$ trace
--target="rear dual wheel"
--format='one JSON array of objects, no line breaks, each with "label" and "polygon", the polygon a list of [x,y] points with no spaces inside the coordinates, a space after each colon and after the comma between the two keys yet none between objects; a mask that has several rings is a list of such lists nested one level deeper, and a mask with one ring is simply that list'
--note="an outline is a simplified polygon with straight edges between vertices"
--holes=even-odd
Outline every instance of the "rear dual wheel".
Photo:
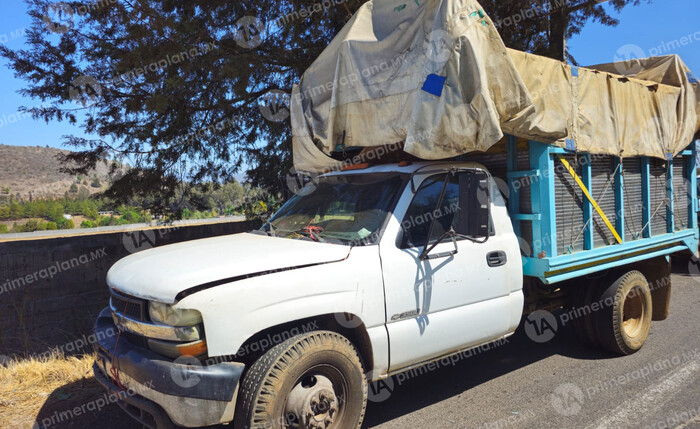
[{"label": "rear dual wheel", "polygon": [[631,354],[642,348],[649,334],[652,316],[652,303],[651,292],[647,280],[640,271],[630,271],[619,278],[601,293],[601,300],[604,305],[598,316],[596,326],[597,336],[602,346],[612,352],[625,355]]},{"label": "rear dual wheel", "polygon": [[603,279],[601,284],[579,285],[574,292],[574,306],[576,310],[573,321],[575,331],[578,337],[587,344],[600,346],[614,353],[625,355],[631,354],[639,350],[644,344],[648,336],[651,324],[652,314],[652,301],[650,288],[644,275],[636,270],[625,273],[612,281]]}]

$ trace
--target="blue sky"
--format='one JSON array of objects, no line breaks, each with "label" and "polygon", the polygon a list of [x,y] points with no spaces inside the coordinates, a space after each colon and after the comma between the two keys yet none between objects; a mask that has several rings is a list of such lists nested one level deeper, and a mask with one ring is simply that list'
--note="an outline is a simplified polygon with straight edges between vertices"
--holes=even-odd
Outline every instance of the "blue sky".
[{"label": "blue sky", "polygon": [[[672,54],[679,54],[695,74],[700,78],[700,0],[655,0],[650,5],[644,0],[641,6],[627,7],[618,16],[621,22],[618,27],[607,27],[594,23],[588,23],[582,33],[570,41],[570,50],[580,64],[587,65],[611,62],[618,58],[624,58],[626,52],[644,52],[646,56]],[[54,122],[48,123],[18,116],[17,107],[39,105],[38,101],[24,98],[17,93],[24,83],[15,78],[4,60],[0,60],[0,144],[21,145],[35,145],[61,147],[62,135],[83,135],[79,128],[65,123]],[[30,25],[23,0],[2,0],[0,7],[0,42],[12,48],[22,48],[24,37],[13,37],[22,33],[22,29]],[[689,37],[684,46],[680,44],[684,36]]]}]

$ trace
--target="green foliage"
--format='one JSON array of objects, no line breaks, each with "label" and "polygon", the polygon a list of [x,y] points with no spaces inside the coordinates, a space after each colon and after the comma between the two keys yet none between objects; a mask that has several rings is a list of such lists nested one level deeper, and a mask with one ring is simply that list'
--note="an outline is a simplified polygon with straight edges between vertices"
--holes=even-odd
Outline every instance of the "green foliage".
[{"label": "green foliage", "polygon": [[258,201],[249,205],[245,209],[245,216],[247,220],[262,220],[266,218],[268,213],[268,206],[262,201]]},{"label": "green foliage", "polygon": [[82,215],[92,219],[96,219],[100,210],[109,203],[105,201],[96,199],[64,198],[53,199],[49,200],[41,199],[35,199],[31,201],[18,200],[11,196],[6,202],[0,201],[0,220],[16,220],[30,218],[41,218],[59,223],[64,214]]},{"label": "green foliage", "polygon": [[78,192],[78,188],[76,184],[74,183],[73,183],[70,188],[69,191],[71,194],[77,194]]},{"label": "green foliage", "polygon": [[0,234],[7,233],[9,232],[8,226],[5,224],[0,224]]},{"label": "green foliage", "polygon": [[74,222],[70,219],[63,219],[62,222],[57,222],[58,229],[74,229],[75,227]]},{"label": "green foliage", "polygon": [[[80,223],[80,228],[91,228],[99,226],[110,226],[140,223],[150,224],[154,219],[149,211],[144,209],[150,203],[141,199],[133,199],[127,204],[115,205],[114,201],[101,197],[81,196],[81,191],[77,195],[67,192],[63,198],[49,199],[22,200],[13,196],[7,197],[0,196],[0,220],[12,220],[17,221],[12,229],[13,232],[23,232],[74,228],[74,221],[64,218],[64,215],[81,216],[88,218]],[[243,186],[235,181],[221,185],[205,184],[201,186],[178,186],[180,211],[178,218],[187,219],[206,219],[226,215],[230,216],[246,214],[249,218],[256,219],[266,218],[280,206],[281,198],[249,185]],[[111,211],[114,215],[100,216],[100,211]]]},{"label": "green foliage", "polygon": [[91,183],[91,186],[94,188],[101,188],[102,186],[102,185],[98,177],[96,176],[95,176]]}]

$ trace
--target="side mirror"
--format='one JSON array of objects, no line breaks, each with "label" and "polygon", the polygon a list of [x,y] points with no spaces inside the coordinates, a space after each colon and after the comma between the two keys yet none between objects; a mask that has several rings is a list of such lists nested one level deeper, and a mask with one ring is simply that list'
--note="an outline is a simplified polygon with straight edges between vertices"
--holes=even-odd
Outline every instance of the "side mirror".
[{"label": "side mirror", "polygon": [[490,182],[488,174],[482,171],[479,171],[471,176],[472,183],[470,187],[470,201],[468,218],[469,222],[468,230],[470,235],[476,238],[480,238],[489,237],[491,228],[490,210],[491,201],[490,194]]},{"label": "side mirror", "polygon": [[462,174],[460,177],[460,201],[461,215],[459,219],[458,232],[478,240],[489,237],[490,233],[490,181],[488,173],[478,170],[470,174]]}]

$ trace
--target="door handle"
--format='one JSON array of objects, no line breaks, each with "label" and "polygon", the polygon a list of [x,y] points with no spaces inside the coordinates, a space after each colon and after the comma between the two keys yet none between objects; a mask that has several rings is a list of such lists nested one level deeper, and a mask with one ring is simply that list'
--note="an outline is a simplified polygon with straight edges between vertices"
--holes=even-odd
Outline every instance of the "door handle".
[{"label": "door handle", "polygon": [[505,251],[493,251],[486,255],[487,262],[489,267],[499,267],[505,265],[507,261],[507,257]]}]

